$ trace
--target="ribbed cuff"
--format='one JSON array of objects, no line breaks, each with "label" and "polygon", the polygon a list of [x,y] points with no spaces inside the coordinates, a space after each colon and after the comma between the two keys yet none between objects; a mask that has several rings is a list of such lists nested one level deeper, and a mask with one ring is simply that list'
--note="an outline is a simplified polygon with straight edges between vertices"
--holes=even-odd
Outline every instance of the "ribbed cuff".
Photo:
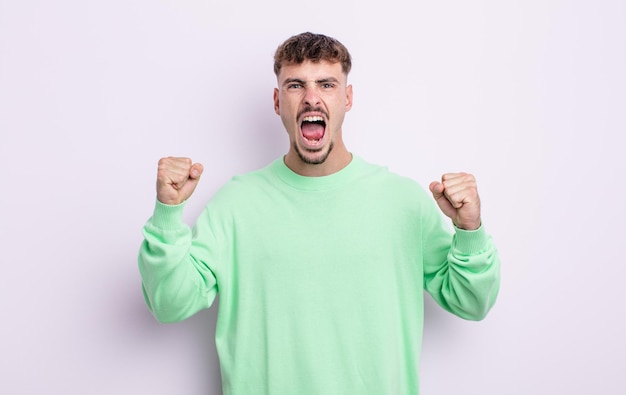
[{"label": "ribbed cuff", "polygon": [[455,242],[454,247],[461,253],[469,255],[475,254],[484,251],[487,247],[489,236],[482,225],[476,230],[465,230],[455,227]]},{"label": "ribbed cuff", "polygon": [[156,200],[154,211],[151,219],[152,225],[160,229],[171,230],[179,229],[183,224],[183,211],[185,204],[185,202],[175,205],[169,205],[161,203],[160,201]]}]

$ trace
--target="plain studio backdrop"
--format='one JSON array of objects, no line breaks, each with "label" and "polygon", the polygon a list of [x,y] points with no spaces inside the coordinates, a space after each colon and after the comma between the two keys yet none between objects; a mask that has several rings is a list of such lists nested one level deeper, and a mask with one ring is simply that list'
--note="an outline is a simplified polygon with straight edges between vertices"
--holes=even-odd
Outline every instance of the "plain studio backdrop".
[{"label": "plain studio backdrop", "polygon": [[338,2],[167,0],[84,1],[0,0],[0,313],[0,394],[221,394],[219,367],[213,340],[218,304],[179,324],[160,324],[151,316],[143,301],[136,259],[142,227],[153,211],[157,160],[164,155],[188,156],[204,164],[206,171],[186,210],[185,219],[190,225],[216,189],[234,175],[263,166],[287,151],[287,136],[273,111],[272,91],[276,84],[272,69],[273,51],[286,37],[305,31],[329,34],[346,44],[353,54],[354,109],[348,114],[343,132],[349,149],[371,162],[382,164],[425,185],[450,170],[475,173],[483,203],[484,224],[498,245],[503,263],[501,295],[489,316],[482,322],[467,322],[443,312],[427,297],[421,376],[423,394],[623,394],[626,384],[625,263],[624,259],[626,91],[626,3],[622,0],[576,1],[431,1]]}]

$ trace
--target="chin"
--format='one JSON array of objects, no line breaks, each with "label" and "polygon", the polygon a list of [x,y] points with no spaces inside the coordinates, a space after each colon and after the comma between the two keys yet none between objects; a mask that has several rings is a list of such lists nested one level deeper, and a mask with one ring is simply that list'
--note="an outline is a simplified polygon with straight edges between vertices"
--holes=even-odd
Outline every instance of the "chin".
[{"label": "chin", "polygon": [[297,152],[298,156],[302,162],[307,164],[314,165],[319,165],[324,163],[327,159],[331,152],[333,148],[332,141],[329,146],[325,147],[318,151],[313,152],[300,149],[297,145],[294,144],[295,151]]}]

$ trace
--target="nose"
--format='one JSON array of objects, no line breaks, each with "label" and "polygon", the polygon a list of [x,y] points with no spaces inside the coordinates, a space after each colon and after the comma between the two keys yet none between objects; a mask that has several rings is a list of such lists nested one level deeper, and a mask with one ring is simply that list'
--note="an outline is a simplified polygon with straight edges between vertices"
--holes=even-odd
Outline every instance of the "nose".
[{"label": "nose", "polygon": [[318,105],[320,102],[319,92],[318,92],[316,87],[307,87],[305,91],[304,101],[306,105],[314,106]]}]

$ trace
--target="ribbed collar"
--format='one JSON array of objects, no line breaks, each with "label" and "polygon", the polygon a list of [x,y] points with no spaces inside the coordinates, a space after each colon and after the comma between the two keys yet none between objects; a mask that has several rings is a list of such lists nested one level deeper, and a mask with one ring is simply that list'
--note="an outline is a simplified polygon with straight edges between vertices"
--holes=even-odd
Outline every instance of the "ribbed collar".
[{"label": "ribbed collar", "polygon": [[365,163],[360,157],[353,155],[352,159],[348,165],[339,171],[327,176],[312,177],[299,175],[291,170],[284,162],[284,157],[276,159],[270,166],[274,173],[285,183],[294,188],[304,190],[318,191],[332,189],[346,184],[357,177],[363,172]]}]

